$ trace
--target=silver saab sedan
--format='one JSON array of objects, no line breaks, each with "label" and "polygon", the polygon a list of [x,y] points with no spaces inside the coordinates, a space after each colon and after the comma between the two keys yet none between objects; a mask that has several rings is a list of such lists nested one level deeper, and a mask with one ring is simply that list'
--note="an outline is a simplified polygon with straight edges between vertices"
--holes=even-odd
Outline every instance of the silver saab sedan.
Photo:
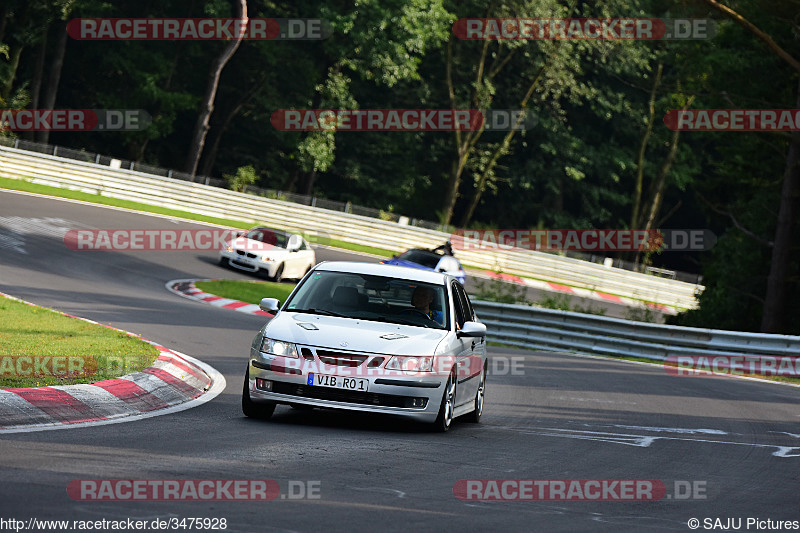
[{"label": "silver saab sedan", "polygon": [[483,411],[487,362],[485,337],[487,328],[479,321],[461,284],[450,275],[405,267],[356,262],[323,262],[312,269],[297,286],[282,306],[278,300],[266,297],[261,303],[261,309],[276,314],[258,333],[253,341],[243,387],[242,406],[245,416],[269,419],[278,403],[300,408],[332,408],[398,415],[430,423],[439,431],[447,431],[455,417],[465,415],[468,420],[478,422]]}]

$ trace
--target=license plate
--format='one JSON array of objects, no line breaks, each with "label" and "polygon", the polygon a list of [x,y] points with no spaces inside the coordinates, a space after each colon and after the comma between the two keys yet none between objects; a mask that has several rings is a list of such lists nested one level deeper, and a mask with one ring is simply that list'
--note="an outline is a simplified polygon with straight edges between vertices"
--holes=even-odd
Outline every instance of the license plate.
[{"label": "license plate", "polygon": [[308,373],[308,385],[333,388],[363,392],[367,392],[369,379],[328,375],[322,375],[314,373]]}]

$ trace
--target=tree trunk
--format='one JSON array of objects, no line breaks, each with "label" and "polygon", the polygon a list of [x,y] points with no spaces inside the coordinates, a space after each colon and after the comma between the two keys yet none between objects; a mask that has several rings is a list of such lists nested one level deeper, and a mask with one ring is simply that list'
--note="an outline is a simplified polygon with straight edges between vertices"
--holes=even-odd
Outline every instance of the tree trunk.
[{"label": "tree trunk", "polygon": [[10,55],[10,70],[8,79],[7,79],[5,87],[3,87],[2,92],[3,99],[7,101],[12,94],[14,82],[16,78],[16,73],[18,69],[21,55],[24,47],[21,45],[14,49]]},{"label": "tree trunk", "polygon": [[637,229],[640,224],[641,201],[644,177],[645,155],[655,120],[655,103],[658,86],[660,85],[663,69],[663,63],[659,61],[656,75],[651,92],[648,105],[649,109],[649,116],[646,130],[641,143],[637,161],[637,172],[635,185],[630,227],[632,229]]},{"label": "tree trunk", "polygon": [[315,183],[317,175],[317,170],[312,170],[306,174],[302,190],[299,191],[300,194],[311,196],[313,195],[313,190]]},{"label": "tree trunk", "polygon": [[[785,325],[785,311],[787,287],[787,278],[791,263],[792,232],[795,214],[794,210],[797,199],[800,182],[800,137],[795,132],[791,138],[787,156],[774,241],[772,252],[770,270],[768,277],[762,318],[761,331],[765,333],[779,333],[784,331]],[[799,80],[796,106],[800,109],[800,82]]]},{"label": "tree trunk", "polygon": [[[656,220],[660,211],[666,187],[666,181],[677,154],[680,134],[680,130],[674,130],[671,137],[670,148],[657,177],[651,184],[649,188],[648,195],[650,199],[650,203],[646,218],[643,223],[644,227],[635,227],[630,229],[643,229],[649,231],[656,225]],[[634,263],[639,266],[642,250],[633,251],[634,257]],[[695,96],[691,96],[687,101],[681,111],[687,110],[693,103]],[[645,260],[646,262],[651,252],[645,251]],[[636,221],[638,225],[642,221]]]},{"label": "tree trunk", "polygon": [[222,122],[215,128],[211,132],[211,136],[209,144],[210,148],[204,155],[200,169],[200,175],[209,176],[214,166],[221,140],[230,123],[233,119],[255,95],[263,87],[263,79],[254,84],[242,97],[238,103],[226,114]]},{"label": "tree trunk", "polygon": [[[65,54],[68,36],[67,31],[67,21],[58,21],[59,33],[58,38],[52,60],[45,97],[43,103],[42,109],[53,109],[55,105]],[[49,140],[49,131],[41,131],[37,137],[37,141],[47,144]]]},{"label": "tree trunk", "polygon": [[[31,87],[31,100],[30,109],[38,109],[40,98],[41,87],[43,79],[47,48],[47,36],[49,26],[46,26],[42,32],[42,38],[40,44],[39,50],[37,55],[35,69]],[[34,131],[27,131],[22,135],[26,140],[34,141]]]},{"label": "tree trunk", "polygon": [[[222,70],[238,48],[242,40],[240,35],[228,43],[220,55],[213,64],[210,72],[209,79],[200,112],[195,127],[185,165],[185,171],[193,176],[195,175],[203,150],[207,134],[210,127],[210,118],[214,109],[214,103]],[[247,0],[236,0],[237,6],[237,19],[247,19]]]}]

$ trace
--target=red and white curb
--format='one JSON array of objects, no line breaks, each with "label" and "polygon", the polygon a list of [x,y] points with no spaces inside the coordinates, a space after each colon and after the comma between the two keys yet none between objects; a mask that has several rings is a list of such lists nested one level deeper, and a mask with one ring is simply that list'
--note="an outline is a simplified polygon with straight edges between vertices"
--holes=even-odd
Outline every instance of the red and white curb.
[{"label": "red and white curb", "polygon": [[[0,434],[49,430],[100,425],[125,422],[183,411],[210,401],[225,389],[226,381],[216,369],[194,358],[167,348],[135,334],[106,325],[98,324],[141,339],[157,348],[160,354],[153,365],[141,371],[90,384],[0,389]],[[81,317],[60,313],[66,316],[95,324],[99,323]],[[36,307],[29,302],[1,293],[2,296]]]},{"label": "red and white curb", "polygon": [[527,286],[537,289],[546,291],[566,293],[577,297],[609,302],[616,303],[633,307],[638,307],[644,305],[665,314],[675,315],[685,310],[674,307],[637,300],[587,289],[572,287],[555,283],[525,278],[509,274],[503,274],[486,270],[481,273],[487,277]]},{"label": "red and white curb", "polygon": [[262,310],[258,305],[231,299],[227,299],[212,294],[206,293],[196,287],[194,282],[201,281],[214,281],[205,279],[184,279],[182,280],[173,280],[166,283],[166,288],[172,292],[181,296],[218,307],[258,316],[272,317],[273,315]]}]

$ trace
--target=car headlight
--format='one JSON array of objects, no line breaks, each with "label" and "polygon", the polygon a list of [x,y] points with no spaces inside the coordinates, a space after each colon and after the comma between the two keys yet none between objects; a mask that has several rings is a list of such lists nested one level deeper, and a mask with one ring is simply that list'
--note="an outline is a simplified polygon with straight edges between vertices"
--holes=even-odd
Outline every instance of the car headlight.
[{"label": "car headlight", "polygon": [[400,370],[408,372],[432,372],[434,368],[434,356],[393,356],[386,365],[384,369],[391,370]]},{"label": "car headlight", "polygon": [[269,255],[263,255],[262,257],[261,255],[261,260],[267,262],[272,262],[274,259]]},{"label": "car headlight", "polygon": [[294,358],[298,358],[298,352],[295,344],[264,337],[261,344],[261,351],[269,354],[286,357]]},{"label": "car headlight", "polygon": [[225,251],[229,252],[233,252],[234,250],[234,248],[232,246],[228,245],[225,247]]}]

